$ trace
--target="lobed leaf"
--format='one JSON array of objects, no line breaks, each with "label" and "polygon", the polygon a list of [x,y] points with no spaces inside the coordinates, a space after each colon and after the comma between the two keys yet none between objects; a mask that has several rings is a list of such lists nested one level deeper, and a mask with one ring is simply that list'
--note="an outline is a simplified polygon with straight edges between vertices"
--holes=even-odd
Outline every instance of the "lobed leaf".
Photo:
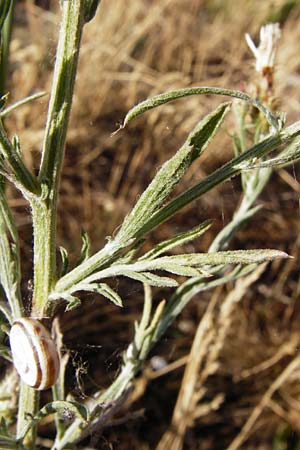
[{"label": "lobed leaf", "polygon": [[268,137],[243,153],[239,155],[223,165],[198,183],[176,197],[153,214],[151,218],[145,223],[138,233],[142,236],[171,217],[180,210],[212,189],[216,186],[238,175],[243,170],[248,168],[249,162],[253,162],[256,158],[260,158],[266,155],[281,145],[289,142],[300,134],[300,124],[293,124],[276,135]]},{"label": "lobed leaf", "polygon": [[260,158],[266,155],[283,144],[287,144],[300,135],[300,123],[294,123],[294,124],[282,130],[277,134],[266,138],[242,154],[237,156],[192,187],[172,200],[164,206],[159,207],[149,218],[147,214],[142,219],[140,223],[136,221],[131,225],[128,217],[132,215],[132,211],[127,217],[124,224],[121,228],[122,233],[109,241],[104,248],[92,256],[79,266],[76,267],[57,282],[55,287],[55,291],[50,295],[56,298],[60,293],[68,290],[77,284],[88,278],[93,277],[97,270],[107,266],[116,260],[122,249],[134,243],[134,241],[142,238],[149,232],[168,219],[187,205],[211,189],[229,179],[239,174],[247,165],[249,161],[253,161],[254,158]]},{"label": "lobed leaf", "polygon": [[80,290],[97,293],[103,296],[119,307],[123,307],[123,303],[121,298],[118,293],[113,290],[108,284],[104,283],[92,283],[90,284],[82,284],[78,285],[76,290]]},{"label": "lobed leaf", "polygon": [[268,160],[257,162],[250,164],[243,169],[244,170],[260,169],[264,168],[279,167],[285,166],[297,162],[300,158],[300,141],[296,141],[289,146],[277,157],[268,159]]},{"label": "lobed leaf", "polygon": [[42,408],[38,412],[34,417],[29,420],[27,425],[19,437],[21,441],[22,441],[30,429],[38,423],[44,418],[52,414],[56,413],[60,414],[62,418],[71,419],[76,417],[86,423],[89,416],[89,412],[87,408],[82,403],[66,401],[54,401],[47,404]]},{"label": "lobed leaf", "polygon": [[14,221],[10,210],[2,187],[0,187],[0,282],[3,289],[10,308],[10,311],[1,304],[0,309],[10,321],[22,315],[22,306],[20,288],[20,280],[21,276],[20,269],[18,237]]},{"label": "lobed leaf", "polygon": [[64,294],[61,294],[61,298],[62,298],[67,301],[67,305],[65,309],[66,312],[75,309],[81,305],[81,301],[79,298],[68,293],[66,294],[62,293]]},{"label": "lobed leaf", "polygon": [[62,246],[59,247],[59,248],[61,259],[61,267],[60,274],[61,278],[63,276],[67,273],[69,264],[69,259],[67,250]]},{"label": "lobed leaf", "polygon": [[[278,250],[266,249],[261,250],[249,250],[221,251],[213,253],[204,253],[184,254],[172,256],[165,256],[154,259],[139,261],[129,264],[116,264],[101,271],[94,273],[78,284],[73,287],[71,292],[82,290],[85,286],[89,287],[94,281],[105,278],[120,276],[125,276],[153,286],[162,286],[173,287],[178,285],[177,281],[168,277],[157,276],[151,272],[159,270],[183,276],[196,277],[202,276],[202,278],[213,275],[207,272],[207,267],[212,266],[218,269],[228,264],[242,265],[256,264],[280,258],[288,258],[287,254]],[[59,296],[59,292],[52,295]]]},{"label": "lobed leaf", "polygon": [[0,422],[0,449],[6,450],[7,449],[25,450],[25,448],[20,441],[16,440],[9,432],[8,426],[4,417],[2,415]]},{"label": "lobed leaf", "polygon": [[76,264],[77,265],[78,265],[85,261],[89,258],[91,249],[91,245],[90,240],[88,234],[85,230],[82,230],[81,232],[82,246],[80,256]]}]

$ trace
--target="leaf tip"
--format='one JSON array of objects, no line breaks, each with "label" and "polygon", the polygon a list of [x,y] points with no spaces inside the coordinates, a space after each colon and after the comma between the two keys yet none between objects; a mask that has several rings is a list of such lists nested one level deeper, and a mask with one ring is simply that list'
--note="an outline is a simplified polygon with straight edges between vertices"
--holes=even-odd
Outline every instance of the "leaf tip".
[{"label": "leaf tip", "polygon": [[124,122],[122,123],[121,123],[117,129],[115,131],[111,133],[110,137],[114,137],[117,134],[122,130],[125,128],[125,122]]},{"label": "leaf tip", "polygon": [[275,257],[273,258],[276,259],[294,259],[294,256],[290,255],[287,253],[283,251],[278,251]]}]

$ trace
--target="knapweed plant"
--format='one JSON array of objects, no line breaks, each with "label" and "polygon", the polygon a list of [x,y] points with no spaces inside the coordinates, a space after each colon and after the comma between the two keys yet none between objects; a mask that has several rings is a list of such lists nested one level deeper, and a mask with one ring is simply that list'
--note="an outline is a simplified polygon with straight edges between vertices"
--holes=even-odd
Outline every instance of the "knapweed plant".
[{"label": "knapweed plant", "polygon": [[[261,263],[289,256],[275,249],[239,250],[226,249],[236,230],[254,215],[258,208],[254,203],[269,178],[271,167],[295,161],[300,155],[300,123],[295,123],[285,128],[284,116],[274,112],[268,99],[263,103],[259,92],[253,97],[244,92],[217,87],[189,87],[161,94],[146,100],[129,111],[124,120],[121,129],[138,116],[153,108],[186,96],[212,94],[233,98],[239,130],[233,137],[235,145],[235,157],[190,188],[169,200],[170,195],[192,163],[205,151],[231,108],[231,102],[222,103],[212,112],[200,120],[171,159],[165,162],[124,220],[114,237],[109,238],[105,246],[91,256],[88,245],[83,245],[81,263],[69,270],[66,250],[61,250],[61,260],[57,261],[56,219],[60,179],[83,27],[94,17],[100,0],[61,0],[61,21],[54,72],[39,170],[37,176],[27,168],[22,157],[22,147],[16,136],[9,138],[2,120],[20,104],[6,107],[6,95],[2,97],[0,137],[0,172],[1,176],[0,197],[0,275],[2,299],[0,305],[2,325],[11,340],[4,339],[1,349],[3,357],[12,361],[20,376],[17,407],[8,397],[1,398],[3,415],[0,430],[0,448],[21,449],[35,449],[39,422],[46,416],[52,416],[56,431],[52,449],[58,450],[70,448],[95,431],[101,430],[122,405],[134,379],[142,367],[150,351],[187,304],[196,294],[242,277],[252,271]],[[59,354],[59,336],[55,342],[49,330],[57,308],[63,304],[66,311],[80,307],[80,291],[94,292],[102,302],[111,301],[118,307],[126,307],[118,293],[109,286],[109,279],[121,276],[144,283],[144,307],[141,319],[134,326],[134,336],[124,355],[122,366],[116,379],[107,389],[80,403],[68,396],[64,381],[66,357]],[[216,186],[238,175],[242,176],[243,196],[235,215],[227,226],[220,232],[206,253],[178,254],[172,255],[172,249],[199,237],[211,226],[210,220],[161,242],[145,253],[142,248],[148,233]],[[18,231],[6,196],[5,183],[12,183],[22,194],[30,206],[33,230],[33,262],[34,284],[30,310],[21,295],[20,253]],[[170,296],[153,308],[151,286],[170,288]],[[12,1],[1,1],[2,45],[5,40],[4,26],[11,13]],[[44,405],[39,402],[40,390],[52,387],[52,401]],[[251,129],[253,141],[249,148],[246,136],[249,116],[254,117],[253,111],[257,111]],[[4,382],[9,393],[11,373],[8,369]],[[268,154],[277,149],[280,153],[267,160]],[[0,63],[6,65],[6,57]]]}]

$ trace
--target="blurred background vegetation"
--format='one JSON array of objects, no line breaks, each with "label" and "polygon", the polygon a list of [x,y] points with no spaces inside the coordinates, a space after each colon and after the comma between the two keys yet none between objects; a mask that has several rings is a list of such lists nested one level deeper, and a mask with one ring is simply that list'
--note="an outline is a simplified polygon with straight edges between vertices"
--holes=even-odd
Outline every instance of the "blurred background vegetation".
[{"label": "blurred background vegetation", "polygon": [[[278,20],[283,31],[278,54],[274,89],[279,110],[286,112],[288,124],[300,119],[300,0],[130,0],[103,0],[95,19],[85,28],[63,174],[59,210],[59,245],[66,247],[75,261],[80,253],[82,228],[89,233],[94,250],[98,249],[115,230],[161,164],[178,148],[197,121],[221,101],[217,97],[195,97],[175,102],[148,113],[117,135],[111,136],[130,108],[140,100],[163,91],[185,86],[210,85],[243,90],[255,81],[254,61],[243,37],[247,31],[257,43],[260,26]],[[230,328],[222,340],[221,348],[212,368],[204,362],[200,370],[198,387],[202,397],[177,448],[174,442],[164,449],[215,450],[227,448],[268,390],[297,354],[300,345],[299,256],[299,167],[277,170],[259,202],[265,206],[235,238],[231,248],[240,249],[272,247],[286,251],[296,259],[275,262],[265,270],[260,280],[247,289],[230,314]],[[211,297],[215,295],[220,306],[233,286],[227,286],[194,299],[163,342],[157,346],[147,367],[141,375],[120,416],[90,447],[105,449],[155,449],[170,424],[185,365],[197,327]],[[74,396],[90,395],[96,387],[106,387],[115,377],[125,348],[132,334],[133,321],[139,317],[142,304],[141,286],[131,281],[112,281],[126,303],[122,310],[92,297],[77,310],[64,315],[62,319],[66,348],[71,355],[68,373],[68,387]],[[10,101],[15,101],[40,90],[49,92],[53,67],[59,20],[58,0],[19,0],[16,5],[16,14],[11,45],[9,83]],[[284,380],[271,398],[263,404],[242,448],[287,450],[300,449],[300,369]],[[208,218],[214,219],[214,224],[204,238],[186,246],[185,251],[205,251],[214,236],[230,218],[239,200],[241,189],[238,181],[234,180],[208,194],[150,235],[152,242],[160,241],[176,232],[184,231]],[[48,97],[44,97],[32,104],[24,105],[5,121],[10,133],[18,133],[28,166],[38,168]],[[179,189],[184,189],[231,157],[233,151],[230,134],[235,130],[231,116],[206,153],[189,171]],[[12,190],[10,203],[14,210],[21,235],[25,278],[24,295],[30,303],[32,279],[30,259],[32,254],[31,227],[27,204]],[[167,292],[156,290],[157,301],[167,296]],[[51,432],[45,423],[45,439]]]}]

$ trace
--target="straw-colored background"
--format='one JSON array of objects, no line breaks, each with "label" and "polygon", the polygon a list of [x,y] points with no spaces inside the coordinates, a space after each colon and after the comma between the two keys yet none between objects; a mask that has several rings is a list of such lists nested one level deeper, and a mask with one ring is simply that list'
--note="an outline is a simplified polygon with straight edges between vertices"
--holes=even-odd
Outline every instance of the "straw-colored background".
[{"label": "straw-colored background", "polygon": [[[300,119],[300,7],[298,1],[180,0],[102,0],[97,16],[86,28],[84,34],[61,188],[59,215],[59,245],[66,246],[74,262],[80,251],[80,234],[82,227],[90,234],[94,251],[113,233],[161,163],[179,147],[195,123],[221,100],[213,97],[198,97],[181,100],[156,110],[135,121],[127,130],[111,137],[127,110],[140,100],[165,90],[192,85],[211,85],[242,89],[254,80],[253,59],[243,36],[248,31],[257,41],[260,26],[271,20],[280,20],[282,28],[282,38],[277,63],[275,91],[282,111],[287,111],[288,123]],[[297,449],[291,440],[299,441],[300,419],[300,369],[292,371],[274,391],[270,387],[296,357],[300,343],[299,296],[299,186],[298,181],[299,167],[274,173],[268,188],[262,195],[264,209],[236,236],[231,248],[273,247],[289,252],[296,259],[276,263],[266,269],[260,281],[245,290],[243,297],[239,287],[228,311],[219,308],[232,286],[195,298],[162,343],[156,348],[152,356],[159,355],[166,364],[175,363],[166,374],[153,371],[157,358],[152,360],[139,380],[121,415],[122,419],[110,428],[90,447],[108,449],[154,449],[166,431],[168,439],[160,450],[189,449],[213,450],[226,449],[256,407],[257,417],[251,425],[243,449]],[[121,292],[126,305],[122,311],[98,298],[88,297],[80,309],[63,317],[65,344],[71,355],[68,388],[75,395],[89,395],[96,387],[105,387],[115,377],[125,348],[132,335],[133,321],[140,316],[142,297],[141,285],[113,279],[112,284]],[[12,101],[50,87],[59,19],[58,2],[18,2],[12,43],[9,87]],[[204,238],[184,250],[205,250],[216,233],[230,218],[239,199],[239,182],[235,180],[213,191],[153,233],[150,238],[155,242],[209,218],[214,218],[214,226]],[[198,343],[205,353],[195,389],[203,394],[200,402],[181,414],[180,423],[186,421],[184,431],[169,427],[175,402],[182,380],[183,371],[197,326],[212,295],[216,297],[218,315],[208,325],[215,336],[212,346]],[[6,121],[10,132],[19,134],[25,159],[29,166],[38,168],[48,96],[32,104],[24,106]],[[198,180],[233,154],[229,133],[233,131],[233,119],[229,118],[203,158],[192,167],[178,189],[182,190]],[[22,240],[25,273],[24,294],[30,300],[31,258],[31,227],[27,205],[12,191],[11,204],[16,215]],[[157,292],[157,300],[167,296],[169,292]],[[45,425],[45,434],[51,433]]]}]

